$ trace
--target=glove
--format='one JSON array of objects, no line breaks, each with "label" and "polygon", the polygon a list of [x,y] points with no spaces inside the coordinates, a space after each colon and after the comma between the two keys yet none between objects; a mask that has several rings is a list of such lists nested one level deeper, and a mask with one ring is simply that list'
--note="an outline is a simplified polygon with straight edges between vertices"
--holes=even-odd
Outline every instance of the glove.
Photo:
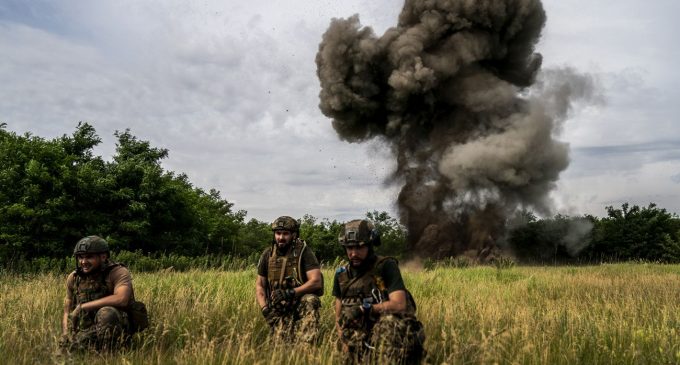
[{"label": "glove", "polygon": [[341,324],[343,327],[354,328],[360,327],[362,321],[364,317],[364,313],[360,306],[351,306],[353,307],[345,308],[343,311]]},{"label": "glove", "polygon": [[276,320],[277,320],[272,310],[268,306],[264,306],[261,311],[263,316],[265,320],[269,326],[273,326],[276,324]]},{"label": "glove", "polygon": [[295,291],[292,289],[276,289],[272,294],[271,298],[273,303],[277,304],[280,303],[284,301],[288,304],[292,303],[292,302],[295,297]]}]

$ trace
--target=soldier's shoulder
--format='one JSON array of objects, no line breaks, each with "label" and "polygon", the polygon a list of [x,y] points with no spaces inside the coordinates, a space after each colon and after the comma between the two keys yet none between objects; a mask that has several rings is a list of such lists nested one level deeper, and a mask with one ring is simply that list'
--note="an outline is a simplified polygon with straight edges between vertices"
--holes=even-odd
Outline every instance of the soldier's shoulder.
[{"label": "soldier's shoulder", "polygon": [[348,265],[343,263],[342,265],[336,268],[335,272],[335,276],[338,277],[342,275],[347,273],[348,269],[347,266]]},{"label": "soldier's shoulder", "polygon": [[119,263],[113,263],[108,270],[108,278],[111,280],[116,280],[122,278],[129,277],[127,278],[131,277],[131,273],[127,266],[124,265]]},{"label": "soldier's shoulder", "polygon": [[378,256],[378,258],[376,262],[378,266],[382,266],[384,267],[385,265],[392,266],[398,266],[398,261],[395,257],[389,256]]},{"label": "soldier's shoulder", "polygon": [[268,247],[262,251],[261,258],[261,259],[264,258],[271,256],[272,250],[272,246],[270,246]]},{"label": "soldier's shoulder", "polygon": [[76,275],[76,271],[74,270],[67,275],[66,280],[67,284],[72,284],[75,280]]}]

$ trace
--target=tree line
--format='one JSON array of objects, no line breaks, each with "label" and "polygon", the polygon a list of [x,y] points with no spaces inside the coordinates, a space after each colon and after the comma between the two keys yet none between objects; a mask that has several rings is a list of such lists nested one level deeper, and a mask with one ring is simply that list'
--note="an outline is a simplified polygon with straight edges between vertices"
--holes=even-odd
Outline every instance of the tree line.
[{"label": "tree line", "polygon": [[[94,154],[93,148],[102,142],[91,124],[79,123],[72,134],[48,140],[28,133],[21,135],[7,130],[5,124],[0,124],[0,263],[46,258],[61,258],[69,256],[76,241],[86,235],[97,234],[106,238],[114,252],[140,252],[146,255],[175,255],[191,257],[214,255],[246,258],[256,256],[272,239],[269,223],[254,219],[246,220],[246,212],[237,209],[215,189],[207,191],[193,186],[185,174],[166,171],[161,164],[169,152],[134,136],[129,130],[115,133],[116,147],[114,157],[109,162]],[[637,259],[670,262],[680,262],[680,218],[652,204],[642,208],[625,204],[619,209],[607,206],[607,217],[601,218],[587,215],[578,217],[558,216],[540,220],[528,212],[523,212],[512,222],[505,240],[499,244],[520,261],[549,262],[628,260]],[[322,260],[333,260],[343,255],[341,247],[336,244],[341,222],[306,215],[300,218],[301,234]],[[375,222],[382,235],[381,253],[399,256],[406,255],[406,232],[403,226],[386,212],[373,211],[365,216]]]}]

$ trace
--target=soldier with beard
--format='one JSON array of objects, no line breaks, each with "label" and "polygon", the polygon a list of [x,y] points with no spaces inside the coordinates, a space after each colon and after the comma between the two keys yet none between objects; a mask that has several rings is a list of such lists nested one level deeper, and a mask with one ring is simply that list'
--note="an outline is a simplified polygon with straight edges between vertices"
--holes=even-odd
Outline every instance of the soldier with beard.
[{"label": "soldier with beard", "polygon": [[405,287],[396,259],[389,257],[377,256],[374,251],[374,246],[380,245],[380,236],[372,223],[366,220],[353,220],[344,225],[339,236],[339,242],[345,249],[349,261],[348,265],[340,267],[335,274],[333,292],[335,298],[335,311],[336,327],[347,363],[363,362],[368,357],[379,363],[418,363],[423,355],[424,334],[421,323],[415,318],[416,305],[410,293]]},{"label": "soldier with beard", "polygon": [[62,323],[62,336],[60,344],[65,350],[111,350],[121,345],[129,335],[148,326],[148,319],[144,304],[135,300],[130,272],[124,265],[110,261],[108,243],[99,236],[89,236],[79,240],[75,247],[76,270],[67,277],[66,293]]},{"label": "soldier with beard", "polygon": [[272,245],[263,252],[258,264],[258,276],[256,280],[256,298],[262,313],[276,339],[281,339],[288,342],[300,341],[308,343],[314,343],[318,337],[319,329],[319,310],[321,303],[319,298],[323,293],[323,279],[318,260],[312,251],[299,236],[299,225],[296,220],[288,216],[283,216],[278,218],[272,223],[273,239]]}]

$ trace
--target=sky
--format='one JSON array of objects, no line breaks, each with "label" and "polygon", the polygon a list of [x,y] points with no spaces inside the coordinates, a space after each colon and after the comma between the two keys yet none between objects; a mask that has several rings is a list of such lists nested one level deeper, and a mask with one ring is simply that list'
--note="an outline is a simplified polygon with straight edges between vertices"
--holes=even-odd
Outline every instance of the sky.
[{"label": "sky", "polygon": [[[236,209],[248,211],[248,217],[269,221],[283,214],[301,218],[304,214],[341,221],[363,217],[369,210],[387,211],[396,217],[395,202],[399,187],[383,184],[395,165],[386,146],[377,141],[360,144],[342,142],[318,107],[320,87],[314,60],[321,38],[332,18],[346,18],[358,13],[363,26],[371,26],[378,36],[396,23],[402,4],[393,0],[293,1],[191,1],[169,0],[145,1],[1,0],[0,5],[0,121],[11,131],[51,138],[73,133],[80,120],[92,124],[103,141],[94,152],[109,160],[115,151],[115,133],[129,128],[132,134],[170,152],[163,165],[168,170],[186,174],[194,185],[207,190],[215,187]],[[646,206],[650,201],[672,212],[680,213],[680,77],[675,67],[680,64],[680,26],[675,18],[680,11],[680,2],[667,0],[654,1],[544,0],[548,20],[536,50],[543,55],[543,69],[570,67],[597,80],[598,100],[574,108],[556,138],[570,144],[570,163],[551,194],[555,213],[606,215],[605,206],[619,207],[624,202]]]}]

